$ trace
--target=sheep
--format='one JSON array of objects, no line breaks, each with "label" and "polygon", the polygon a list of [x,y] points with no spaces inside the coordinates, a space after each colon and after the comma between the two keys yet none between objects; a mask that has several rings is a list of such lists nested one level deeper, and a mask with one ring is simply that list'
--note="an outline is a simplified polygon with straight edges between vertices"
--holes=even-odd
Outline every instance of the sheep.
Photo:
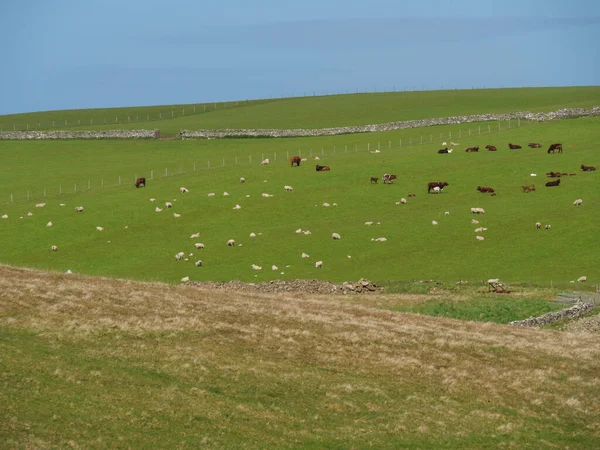
[{"label": "sheep", "polygon": [[487,231],[487,228],[483,227],[479,227],[474,230],[474,232],[478,233],[480,232]]},{"label": "sheep", "polygon": [[438,225],[438,222],[434,220],[432,221],[432,225],[435,225],[433,226]]},{"label": "sheep", "polygon": [[176,218],[180,218],[181,216],[181,214],[175,213],[173,213],[173,216]]},{"label": "sheep", "polygon": [[307,254],[303,252],[301,256],[303,259],[304,259],[311,257]]},{"label": "sheep", "polygon": [[274,271],[278,270],[278,267],[276,265],[272,265],[272,270]]},{"label": "sheep", "polygon": [[195,262],[195,266],[197,267],[201,267],[203,264],[202,260],[198,260]]},{"label": "sheep", "polygon": [[207,195],[210,197],[214,197],[215,195],[216,194],[212,192]]},{"label": "sheep", "polygon": [[314,160],[319,160],[321,159],[317,156],[315,156]]},{"label": "sheep", "polygon": [[155,212],[162,212],[162,209],[158,207],[156,207],[155,210]]},{"label": "sheep", "polygon": [[194,245],[196,249],[204,249],[204,244],[202,243],[195,243]]},{"label": "sheep", "polygon": [[98,226],[97,225],[96,230],[100,231],[104,231],[104,228],[100,226]]},{"label": "sheep", "polygon": [[364,223],[366,224],[365,225],[369,226],[373,224],[373,222],[372,221],[368,221]]},{"label": "sheep", "polygon": [[582,276],[578,278],[577,281],[580,282],[586,282],[587,280],[587,276]]},{"label": "sheep", "polygon": [[473,219],[471,221],[472,224],[478,224],[481,222],[477,221],[479,220]]},{"label": "sheep", "polygon": [[227,245],[231,247],[235,246],[235,242],[234,239],[230,239],[229,241],[228,239]]},{"label": "sheep", "polygon": [[1,216],[3,220],[4,219],[8,219],[8,215],[6,214],[5,214]]},{"label": "sheep", "polygon": [[302,160],[300,161],[305,162],[309,160],[305,157],[300,159]]},{"label": "sheep", "polygon": [[440,145],[447,146],[447,143],[446,142],[442,142],[442,144]]},{"label": "sheep", "polygon": [[54,224],[50,221],[49,221],[46,226],[48,227],[52,227],[53,225]]},{"label": "sheep", "polygon": [[306,230],[302,232],[304,233],[302,234],[306,235],[310,235],[312,234],[310,230]]},{"label": "sheep", "polygon": [[233,208],[234,210],[238,210],[242,208],[241,207],[239,204],[236,204]]},{"label": "sheep", "polygon": [[263,193],[260,195],[264,198],[268,198],[274,196],[272,195],[267,193]]},{"label": "sheep", "polygon": [[195,233],[191,235],[190,238],[193,239],[198,238],[200,237],[200,233]]},{"label": "sheep", "polygon": [[29,217],[33,216],[33,213],[32,212],[28,212],[27,215]]},{"label": "sheep", "polygon": [[176,254],[175,257],[177,261],[183,260],[185,258],[185,254],[184,252],[180,252]]},{"label": "sheep", "polygon": [[75,208],[76,212],[79,213],[83,212],[84,210],[83,206],[79,206]]},{"label": "sheep", "polygon": [[189,193],[189,190],[188,189],[184,187],[180,187],[180,193],[185,194],[185,193]]},{"label": "sheep", "polygon": [[485,212],[483,208],[475,207],[477,208],[471,208],[471,213],[476,214],[484,214]]},{"label": "sheep", "polygon": [[444,215],[450,215],[450,212],[449,211],[445,211]]},{"label": "sheep", "polygon": [[338,240],[342,238],[341,237],[338,233],[332,233],[332,237],[334,240]]},{"label": "sheep", "polygon": [[338,206],[337,203],[336,204],[335,202],[331,205],[335,207]]},{"label": "sheep", "polygon": [[545,229],[549,230],[550,228],[551,230],[551,226],[552,225],[549,224],[545,225]]},{"label": "sheep", "polygon": [[573,204],[576,206],[578,206],[582,205],[583,201],[582,199],[579,199],[575,200]]},{"label": "sheep", "polygon": [[535,177],[538,175],[534,173],[531,173],[530,175],[531,177]]},{"label": "sheep", "polygon": [[294,190],[293,187],[286,185],[285,187],[284,185],[284,189],[287,191],[291,191],[290,192]]},{"label": "sheep", "polygon": [[246,181],[244,177],[241,177],[240,179],[240,183],[244,183]]},{"label": "sheep", "polygon": [[225,191],[223,194],[223,196],[229,196],[230,194],[229,193]]},{"label": "sheep", "polygon": [[149,201],[152,202],[156,202],[156,199],[154,198],[150,198]]},{"label": "sheep", "polygon": [[300,228],[296,230],[297,235],[298,234],[301,234],[302,233],[302,229]]},{"label": "sheep", "polygon": [[315,267],[318,268],[322,268],[323,264],[323,262],[322,261],[318,261],[315,263]]},{"label": "sheep", "polygon": [[479,241],[483,241],[484,239],[484,237],[482,236],[478,236],[480,235],[476,236],[476,239]]},{"label": "sheep", "polygon": [[37,208],[41,208],[45,207],[46,204],[44,203],[39,203],[34,206]]},{"label": "sheep", "polygon": [[324,202],[322,206],[327,207],[331,206],[330,205],[328,202]]},{"label": "sheep", "polygon": [[166,202],[165,205],[167,208],[172,208],[173,206],[174,205],[170,202]]},{"label": "sheep", "polygon": [[57,247],[56,245],[52,245],[51,248],[52,251],[55,252],[59,249]]},{"label": "sheep", "polygon": [[451,147],[452,146],[456,146],[460,144],[458,143],[450,142]]},{"label": "sheep", "polygon": [[536,228],[537,229],[541,229],[542,225],[540,222],[536,222],[535,226]]},{"label": "sheep", "polygon": [[268,158],[264,159],[261,163],[263,165],[268,165],[269,163],[269,159]]},{"label": "sheep", "polygon": [[182,283],[187,283],[190,279],[190,278],[186,276],[187,277],[183,277],[181,280]]},{"label": "sheep", "polygon": [[407,199],[405,198],[401,198],[400,201],[401,204],[407,204]]},{"label": "sheep", "polygon": [[255,270],[262,270],[262,267],[255,264],[252,264],[252,269]]},{"label": "sheep", "polygon": [[383,237],[378,237],[380,238],[376,238],[375,241],[380,242],[386,242],[387,240],[387,238]]},{"label": "sheep", "polygon": [[252,238],[257,236],[256,235],[254,232],[251,232],[249,236],[250,237]]}]

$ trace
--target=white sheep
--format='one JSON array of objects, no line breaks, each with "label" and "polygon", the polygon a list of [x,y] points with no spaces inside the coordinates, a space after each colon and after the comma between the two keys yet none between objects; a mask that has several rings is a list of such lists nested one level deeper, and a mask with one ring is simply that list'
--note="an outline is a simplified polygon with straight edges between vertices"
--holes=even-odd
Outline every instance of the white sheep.
[{"label": "white sheep", "polygon": [[341,238],[340,234],[336,233],[332,233],[332,239],[336,240],[340,240]]},{"label": "white sheep", "polygon": [[579,199],[575,200],[573,204],[576,206],[578,206],[582,205],[583,201],[582,199]]},{"label": "white sheep", "polygon": [[283,187],[285,188],[284,189],[287,191],[292,191],[294,190],[293,187],[292,187],[288,185],[287,185]]},{"label": "white sheep", "polygon": [[335,207],[338,206],[337,203],[334,202],[332,205]]},{"label": "white sheep", "polygon": [[173,213],[173,216],[176,218],[180,218],[181,216],[181,214],[175,213]]},{"label": "white sheep", "polygon": [[319,160],[321,159],[317,156],[315,156],[314,160]]},{"label": "white sheep", "polygon": [[300,228],[296,230],[296,234],[300,234],[304,231]]},{"label": "white sheep", "polygon": [[440,145],[447,146],[447,143],[446,142],[442,142],[442,144]]},{"label": "white sheep", "polygon": [[531,173],[530,175],[531,177],[535,177],[538,175],[534,173]]},{"label": "white sheep", "polygon": [[190,238],[193,239],[198,238],[200,237],[200,233],[195,233],[191,235]]},{"label": "white sheep", "polygon": [[476,236],[476,239],[479,241],[483,241],[484,239],[484,237],[482,236],[478,236],[480,235]]},{"label": "white sheep", "polygon": [[307,254],[303,252],[301,256],[303,259],[304,259],[311,257]]},{"label": "white sheep", "polygon": [[187,283],[190,279],[190,278],[186,276],[187,277],[183,277],[181,280],[182,283]]},{"label": "white sheep", "polygon": [[306,230],[302,232],[304,233],[302,234],[306,235],[310,235],[312,234],[310,230]]},{"label": "white sheep", "polygon": [[274,271],[278,270],[278,267],[276,265],[272,265],[272,270]]},{"label": "white sheep", "polygon": [[545,226],[546,227],[544,228],[548,230],[551,229],[551,225],[549,224]]},{"label": "white sheep", "polygon": [[257,236],[256,235],[254,232],[251,232],[249,236],[249,237],[253,238]]},{"label": "white sheep", "polygon": [[324,202],[322,206],[327,207],[331,206],[330,205],[329,203],[325,202]]},{"label": "white sheep", "polygon": [[401,204],[407,204],[407,199],[405,198],[401,198],[400,201]]},{"label": "white sheep", "polygon": [[6,214],[5,214],[0,217],[3,219],[8,219],[8,215]]},{"label": "white sheep", "polygon": [[172,208],[173,206],[174,205],[170,202],[166,202],[165,205],[167,208]]},{"label": "white sheep", "polygon": [[45,207],[45,203],[39,203],[34,206],[37,208],[41,208]]},{"label": "white sheep", "polygon": [[536,228],[537,229],[541,229],[542,225],[540,222],[536,222],[535,226]]},{"label": "white sheep", "polygon": [[438,225],[438,222],[434,220],[432,221],[432,225],[435,225],[433,226]]},{"label": "white sheep", "polygon": [[55,252],[59,249],[57,247],[56,245],[52,245],[51,248],[52,251]]},{"label": "white sheep", "polygon": [[587,276],[582,276],[578,278],[577,281],[580,282],[586,282],[587,280]]},{"label": "white sheep", "polygon": [[438,186],[436,186],[432,188],[433,192],[433,193],[438,194],[441,192],[441,188]]},{"label": "white sheep", "polygon": [[177,261],[183,260],[185,258],[185,254],[184,252],[180,252],[176,254],[175,257]]},{"label": "white sheep", "polygon": [[180,187],[180,193],[185,194],[185,193],[189,193],[189,190],[188,189],[184,187]]},{"label": "white sheep", "polygon": [[149,201],[152,202],[156,202],[156,199],[154,198],[150,198]]},{"label": "white sheep", "polygon": [[96,230],[100,231],[104,231],[104,228],[100,226],[98,226],[97,225]]},{"label": "white sheep", "polygon": [[238,210],[242,208],[241,207],[239,204],[236,204],[233,208],[234,210]]},{"label": "white sheep", "polygon": [[458,143],[450,142],[451,147],[452,146],[455,146],[460,145]]},{"label": "white sheep", "polygon": [[79,206],[75,208],[76,212],[79,213],[83,212],[84,210],[83,206]]},{"label": "white sheep", "polygon": [[471,208],[471,213],[476,214],[483,214],[485,213],[484,209],[479,207],[474,207],[476,208]]},{"label": "white sheep", "polygon": [[450,212],[449,211],[445,211],[444,215],[450,215]]},{"label": "white sheep", "polygon": [[50,221],[49,221],[46,226],[48,227],[52,227],[53,225],[54,224]]},{"label": "white sheep", "polygon": [[368,221],[364,223],[366,224],[365,225],[369,226],[373,224],[373,222],[372,221]]},{"label": "white sheep", "polygon": [[203,264],[202,260],[198,260],[195,262],[195,266],[197,267],[201,267]]},{"label": "white sheep", "polygon": [[204,249],[204,244],[202,243],[195,243],[194,245],[196,249]]},{"label": "white sheep", "polygon": [[223,194],[223,196],[229,196],[230,194],[229,193],[225,191]]},{"label": "white sheep", "polygon": [[252,269],[255,270],[262,270],[262,267],[255,264],[252,264]]},{"label": "white sheep", "polygon": [[267,193],[262,193],[261,196],[265,198],[272,197],[272,195]]},{"label": "white sheep", "polygon": [[234,239],[230,239],[229,241],[228,239],[227,245],[231,247],[235,246],[235,242]]},{"label": "white sheep", "polygon": [[380,238],[376,238],[375,241],[380,242],[386,242],[387,240],[387,238],[383,237],[378,237]]},{"label": "white sheep", "polygon": [[261,163],[263,165],[268,165],[269,163],[269,159],[268,158],[264,159]]},{"label": "white sheep", "polygon": [[305,156],[304,158],[301,158],[301,161],[304,162],[308,160]]},{"label": "white sheep", "polygon": [[478,224],[481,222],[477,221],[479,220],[473,219],[471,221],[472,224]]},{"label": "white sheep", "polygon": [[207,195],[210,197],[214,197],[215,195],[216,194],[212,192]]},{"label": "white sheep", "polygon": [[27,215],[29,217],[33,216],[33,213],[32,212],[28,212]]},{"label": "white sheep", "polygon": [[241,177],[240,179],[240,183],[244,183],[246,181],[244,177]]},{"label": "white sheep", "polygon": [[318,261],[315,263],[315,267],[318,268],[322,268],[323,264],[323,262],[322,261]]},{"label": "white sheep", "polygon": [[162,209],[158,207],[156,207],[155,210],[155,212],[162,212]]}]

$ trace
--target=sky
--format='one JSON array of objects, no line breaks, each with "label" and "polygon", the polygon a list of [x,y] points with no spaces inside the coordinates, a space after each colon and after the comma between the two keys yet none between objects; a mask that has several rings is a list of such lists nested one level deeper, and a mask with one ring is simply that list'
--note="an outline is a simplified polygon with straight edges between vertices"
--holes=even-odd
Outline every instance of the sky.
[{"label": "sky", "polygon": [[0,5],[0,28],[3,32],[0,72],[0,115],[49,110],[180,104],[357,92],[547,86],[600,85],[600,1],[596,0],[423,0],[413,1],[391,0],[308,0],[289,2],[282,0],[39,0],[4,0]]}]

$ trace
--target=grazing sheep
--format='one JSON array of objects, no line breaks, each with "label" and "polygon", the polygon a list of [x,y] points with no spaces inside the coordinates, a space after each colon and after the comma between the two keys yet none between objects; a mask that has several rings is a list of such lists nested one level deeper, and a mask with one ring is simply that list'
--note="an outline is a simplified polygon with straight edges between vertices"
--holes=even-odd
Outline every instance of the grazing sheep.
[{"label": "grazing sheep", "polygon": [[318,261],[315,263],[315,267],[318,268],[322,268],[323,264],[323,262],[322,261]]},{"label": "grazing sheep", "polygon": [[452,146],[455,146],[460,145],[458,143],[450,142],[451,147]]},{"label": "grazing sheep", "polygon": [[212,192],[207,195],[210,197],[214,197],[215,195],[215,193],[212,193]]},{"label": "grazing sheep", "polygon": [[246,181],[244,177],[241,177],[240,179],[240,183],[244,183]]},{"label": "grazing sheep", "polygon": [[401,204],[407,204],[407,199],[405,198],[401,198],[400,201]]},{"label": "grazing sheep", "polygon": [[294,190],[293,187],[287,185],[283,187],[285,188],[284,189],[287,191],[292,191]]},{"label": "grazing sheep", "polygon": [[444,215],[450,215],[450,212],[449,211],[445,211]]},{"label": "grazing sheep", "polygon": [[274,271],[278,270],[278,267],[276,265],[272,265],[272,270]]},{"label": "grazing sheep", "polygon": [[477,221],[479,220],[473,219],[471,221],[472,224],[478,224],[481,222]]},{"label": "grazing sheep", "polygon": [[75,208],[76,212],[79,213],[83,212],[84,210],[83,206],[79,206]]},{"label": "grazing sheep", "polygon": [[474,214],[484,214],[485,212],[483,208],[475,207],[477,208],[471,208],[471,213]]},{"label": "grazing sheep", "polygon": [[45,207],[45,203],[39,203],[34,206],[37,208],[41,208]]},{"label": "grazing sheep", "polygon": [[305,253],[304,253],[303,252],[301,256],[303,259],[311,257],[307,254]]},{"label": "grazing sheep", "polygon": [[544,228],[548,230],[551,229],[551,225],[549,224],[545,226],[546,227]]},{"label": "grazing sheep", "polygon": [[189,191],[188,189],[184,187],[180,187],[180,192],[183,194],[190,192]]},{"label": "grazing sheep", "polygon": [[174,205],[170,202],[166,202],[165,205],[167,208],[172,208],[173,206]]},{"label": "grazing sheep", "polygon": [[432,225],[438,225],[438,222],[434,220],[432,221]]},{"label": "grazing sheep", "polygon": [[173,213],[173,216],[176,218],[180,218],[181,216],[181,214],[175,213]]},{"label": "grazing sheep", "polygon": [[330,204],[326,202],[321,206],[328,207],[330,206]]},{"label": "grazing sheep", "polygon": [[484,237],[482,236],[478,236],[480,235],[476,236],[476,239],[479,241],[483,241],[484,239]]},{"label": "grazing sheep", "polygon": [[252,264],[252,269],[255,270],[262,270],[262,267],[255,264]]},{"label": "grazing sheep", "polygon": [[202,260],[198,260],[195,262],[195,266],[197,267],[201,267],[203,264]]},{"label": "grazing sheep", "polygon": [[51,248],[52,251],[55,252],[59,249],[57,247],[56,245],[52,245]]},{"label": "grazing sheep", "polygon": [[33,213],[32,212],[28,212],[27,215],[29,217],[33,216]]},{"label": "grazing sheep", "polygon": [[177,261],[183,260],[185,258],[185,254],[184,252],[180,252],[176,254],[175,257]]},{"label": "grazing sheep", "polygon": [[249,236],[250,237],[252,238],[257,236],[256,235],[254,232],[251,232]]},{"label": "grazing sheep", "polygon": [[383,237],[378,237],[380,238],[376,238],[375,241],[380,242],[386,242],[387,240],[387,238]]},{"label": "grazing sheep", "polygon": [[230,194],[229,193],[225,191],[223,194],[223,196],[229,196]]},{"label": "grazing sheep", "polygon": [[531,177],[535,177],[538,175],[534,173],[531,173],[530,175]]},{"label": "grazing sheep", "polygon": [[158,207],[156,207],[155,210],[155,212],[162,212],[162,209]]},{"label": "grazing sheep", "polygon": [[479,232],[487,231],[487,228],[483,227],[479,227],[474,230],[474,232],[480,233]]},{"label": "grazing sheep", "polygon": [[268,158],[264,159],[261,163],[263,165],[268,165],[269,163],[269,159]]},{"label": "grazing sheep", "polygon": [[3,220],[4,219],[8,219],[8,215],[6,214],[5,214],[1,216]]},{"label": "grazing sheep", "polygon": [[338,233],[332,233],[332,237],[334,240],[338,240],[342,238],[341,237]]},{"label": "grazing sheep", "polygon": [[261,196],[265,198],[273,197],[273,195],[271,194],[266,193],[262,193]]},{"label": "grazing sheep", "polygon": [[578,206],[582,205],[583,201],[582,199],[578,199],[574,201],[574,205],[577,206]]},{"label": "grazing sheep", "polygon": [[190,279],[190,278],[186,276],[187,277],[183,277],[181,280],[182,283],[187,283]]},{"label": "grazing sheep", "polygon": [[47,224],[47,227],[52,227],[53,225],[53,224],[50,220]]},{"label": "grazing sheep", "polygon": [[536,222],[535,226],[536,228],[537,229],[541,229],[542,225],[540,222]]},{"label": "grazing sheep", "polygon": [[369,226],[373,224],[373,222],[372,221],[368,221],[364,223],[366,224],[365,225]]},{"label": "grazing sheep", "polygon": [[238,210],[242,208],[241,207],[239,204],[236,204],[235,207],[233,207],[234,210]]},{"label": "grazing sheep", "polygon": [[228,240],[227,245],[231,247],[235,246],[235,241],[233,239],[229,239],[231,240]]},{"label": "grazing sheep", "polygon": [[152,202],[156,202],[156,199],[154,198],[150,198],[149,201]]},{"label": "grazing sheep", "polygon": [[300,228],[296,230],[297,235],[298,234],[301,234],[302,233],[302,229]]},{"label": "grazing sheep", "polygon": [[582,276],[578,278],[577,281],[580,282],[586,282],[587,280],[587,276]]},{"label": "grazing sheep", "polygon": [[336,207],[334,206],[338,206],[337,203],[334,202],[332,205],[332,206]]},{"label": "grazing sheep", "polygon": [[104,231],[104,228],[100,226],[98,226],[95,228],[99,231]]},{"label": "grazing sheep", "polygon": [[194,245],[196,249],[204,249],[204,244],[202,243],[195,243]]},{"label": "grazing sheep", "polygon": [[311,231],[307,230],[303,231],[303,234],[306,235],[310,235],[312,234]]},{"label": "grazing sheep", "polygon": [[190,238],[193,239],[198,238],[200,237],[200,233],[195,233],[191,235]]}]

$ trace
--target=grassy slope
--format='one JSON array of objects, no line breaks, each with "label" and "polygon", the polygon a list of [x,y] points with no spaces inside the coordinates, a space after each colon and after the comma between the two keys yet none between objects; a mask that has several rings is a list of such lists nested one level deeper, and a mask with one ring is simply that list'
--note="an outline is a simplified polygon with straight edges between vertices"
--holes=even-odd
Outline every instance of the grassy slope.
[{"label": "grassy slope", "polygon": [[[342,152],[344,142],[352,144],[393,140],[404,134],[396,132],[303,140],[171,141],[163,142],[18,142],[0,143],[5,162],[2,187],[5,199],[13,185],[37,185],[36,201],[23,202],[23,189],[18,202],[3,205],[1,213],[10,215],[0,225],[5,241],[0,260],[13,264],[104,275],[175,282],[184,276],[198,279],[258,281],[279,278],[357,279],[362,276],[375,280],[443,279],[447,281],[501,278],[505,280],[565,283],[586,274],[591,284],[600,279],[599,251],[596,228],[600,215],[597,173],[580,173],[579,164],[600,165],[594,150],[599,138],[599,118],[527,126],[482,137],[461,138],[461,147],[494,143],[501,149],[496,153],[467,154],[457,149],[452,155],[436,155],[437,144],[385,149],[379,154]],[[114,176],[124,167],[130,173],[127,185],[50,198],[46,208],[34,209],[44,181],[75,180],[81,188],[93,174],[96,187],[101,176]],[[182,161],[189,171],[195,159],[204,167],[203,157],[228,160],[226,167],[154,180],[144,189],[133,189],[133,177],[154,168],[156,175],[168,163],[172,173]],[[286,150],[310,145],[316,154],[321,146],[327,150],[321,161],[333,167],[330,173],[315,173],[311,162],[291,170],[284,156]],[[507,142],[564,142],[565,154],[547,155],[544,149],[511,151],[505,147]],[[543,188],[545,171],[577,172],[558,188]],[[469,207],[482,206],[488,212],[480,218],[486,241],[476,242]],[[393,186],[369,185],[368,177],[396,171],[401,176]],[[441,179],[451,182],[443,196],[425,194],[426,181]],[[159,205],[177,198],[174,210],[183,216],[175,220],[170,209],[156,214],[149,197],[157,197]],[[207,249],[197,253],[189,236],[198,231]],[[474,189],[478,184],[496,187],[497,197],[481,195]],[[261,156],[278,152],[278,161],[264,168],[258,165]],[[180,251],[195,253],[188,262],[175,262],[174,255]],[[539,189],[530,195],[521,193],[520,185],[535,182]],[[397,206],[393,203],[413,192],[418,194],[406,206]],[[245,162],[251,153],[253,165],[231,166],[235,155]],[[537,220],[554,226],[550,231],[533,229]],[[225,242],[232,237],[245,246],[227,249]],[[311,236],[295,235],[297,227],[313,231]],[[584,198],[584,206],[576,209],[572,204],[575,198]],[[192,191],[183,197],[177,189],[184,184]],[[85,214],[76,215],[72,207],[85,205]],[[370,241],[380,235],[390,239],[385,244]],[[325,262],[323,270],[315,270],[314,262],[320,259]],[[338,202],[338,207],[316,207],[324,202]],[[341,233],[342,241],[331,241],[331,232]],[[201,270],[192,265],[198,257],[204,260]],[[282,191],[287,183],[295,187],[293,194]],[[263,266],[262,272],[251,271],[251,263]],[[380,221],[382,225],[364,226],[366,220]],[[53,243],[60,247],[58,254],[48,251]],[[300,259],[302,251],[312,255],[309,260]],[[263,192],[274,194],[274,198],[261,198]],[[247,236],[252,232],[264,234],[253,239]],[[95,226],[105,226],[105,232],[96,232]],[[35,213],[30,219],[24,216],[29,209]],[[234,204],[242,204],[241,211],[233,211]],[[280,267],[276,272],[270,270],[272,263]],[[240,186],[240,175],[249,180]],[[217,193],[216,198],[207,198],[209,192]],[[44,225],[53,220],[53,228]]]},{"label": "grassy slope", "polygon": [[[59,128],[64,128],[65,119],[69,120],[69,129],[112,129],[159,128],[163,136],[176,135],[181,129],[222,128],[317,128],[382,123],[396,121],[481,113],[496,113],[522,111],[549,111],[567,107],[591,107],[600,105],[600,87],[562,87],[558,88],[533,88],[477,90],[437,91],[342,95],[255,101],[235,107],[231,102],[226,109],[222,103],[213,112],[213,105],[209,106],[210,113],[205,113],[197,107],[198,114],[192,114],[192,105],[186,106],[186,115],[182,116],[183,104],[172,108],[167,106],[147,108],[147,113],[144,107],[124,109],[65,111],[0,116],[0,126],[11,130],[14,124],[24,129],[28,122],[31,127],[37,127],[34,123],[43,122],[42,128],[50,127],[53,119]],[[175,118],[145,123],[141,121],[148,113],[158,118],[158,110],[162,111],[164,117],[174,112]],[[133,122],[138,115],[140,122],[127,123],[127,115]],[[105,120],[109,121],[109,125],[98,125]],[[81,125],[76,125],[77,119],[81,119]],[[90,117],[95,125],[90,127]],[[118,124],[113,123],[118,116]]]},{"label": "grassy slope", "polygon": [[600,417],[598,377],[600,356],[599,335],[530,330],[375,310],[379,297],[361,299],[286,295],[266,296],[198,291],[192,288],[49,274],[0,267],[0,445],[4,448],[78,447],[83,448],[420,448],[594,448],[598,442]]}]

